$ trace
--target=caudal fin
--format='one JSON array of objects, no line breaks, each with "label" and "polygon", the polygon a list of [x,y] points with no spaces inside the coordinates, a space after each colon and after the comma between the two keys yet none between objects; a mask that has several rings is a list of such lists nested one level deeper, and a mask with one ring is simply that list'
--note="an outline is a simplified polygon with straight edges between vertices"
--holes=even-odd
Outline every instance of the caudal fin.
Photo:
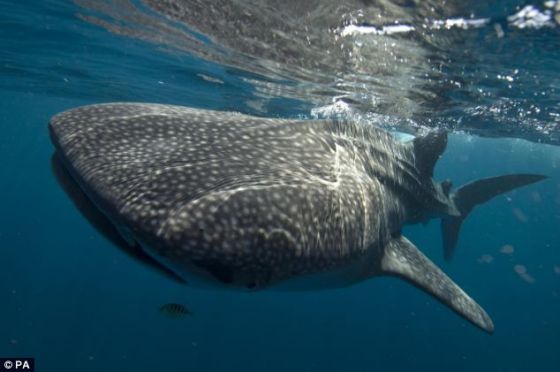
[{"label": "caudal fin", "polygon": [[451,197],[460,213],[460,216],[447,216],[443,218],[441,226],[443,242],[444,252],[446,260],[450,260],[454,253],[462,223],[475,206],[486,202],[499,195],[520,187],[540,181],[548,177],[542,175],[528,174],[514,174],[482,179],[478,180],[460,187]]}]

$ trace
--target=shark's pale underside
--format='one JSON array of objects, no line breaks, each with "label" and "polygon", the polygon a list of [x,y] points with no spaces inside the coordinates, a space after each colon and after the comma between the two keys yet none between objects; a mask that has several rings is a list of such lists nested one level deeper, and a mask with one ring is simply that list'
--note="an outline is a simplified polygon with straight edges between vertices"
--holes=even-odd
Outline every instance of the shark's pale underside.
[{"label": "shark's pale underside", "polygon": [[295,288],[340,287],[381,275],[393,275],[403,278],[424,290],[484,330],[492,332],[495,326],[485,311],[400,233],[403,225],[441,217],[445,252],[451,257],[461,223],[473,207],[499,194],[544,179],[541,175],[519,174],[479,180],[452,191],[450,181],[438,183],[432,179],[434,165],[446,146],[446,132],[432,132],[406,143],[375,127],[348,121],[310,121],[257,118],[236,113],[209,111],[168,105],[127,103],[85,106],[56,115],[50,122],[51,136],[60,157],[72,175],[92,201],[112,222],[130,244],[138,244],[159,262],[191,283],[217,283],[229,286],[257,289],[273,286]]}]

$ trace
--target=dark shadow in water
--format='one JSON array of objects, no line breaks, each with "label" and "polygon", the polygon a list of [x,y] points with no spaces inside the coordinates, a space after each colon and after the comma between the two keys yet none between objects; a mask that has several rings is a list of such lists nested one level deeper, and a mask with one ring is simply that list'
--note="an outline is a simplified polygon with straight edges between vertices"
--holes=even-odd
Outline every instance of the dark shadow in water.
[{"label": "dark shadow in water", "polygon": [[131,246],[124,240],[118,231],[114,226],[93,203],[82,190],[69,173],[58,156],[54,153],[51,158],[51,169],[58,183],[80,212],[96,230],[114,245],[131,257],[139,261],[145,265],[163,274],[171,279],[180,283],[184,284],[187,282],[165,267],[161,265],[142,250],[138,244]]}]

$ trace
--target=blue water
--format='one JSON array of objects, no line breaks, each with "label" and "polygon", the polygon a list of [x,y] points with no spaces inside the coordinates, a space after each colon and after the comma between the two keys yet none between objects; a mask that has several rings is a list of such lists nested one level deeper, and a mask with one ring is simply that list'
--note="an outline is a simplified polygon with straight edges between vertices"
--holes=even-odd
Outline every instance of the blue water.
[{"label": "blue water", "polygon": [[[80,105],[114,101],[147,101],[254,113],[255,88],[245,79],[252,74],[186,53],[171,53],[152,43],[117,35],[74,17],[80,8],[67,1],[0,0],[0,189],[0,357],[35,356],[37,371],[258,371],[560,371],[560,273],[560,234],[560,148],[517,139],[473,137],[463,133],[451,134],[448,148],[436,169],[436,179],[451,178],[456,186],[477,178],[515,172],[543,173],[551,177],[546,181],[499,197],[473,212],[463,227],[457,254],[451,264],[443,261],[438,222],[405,228],[404,234],[486,309],[497,325],[494,335],[485,334],[424,293],[396,278],[376,278],[345,289],[295,293],[269,292],[246,293],[192,289],[174,281],[117,248],[89,224],[55,180],[50,163],[53,152],[46,125],[51,115]],[[260,106],[258,112],[277,117],[307,116],[312,105],[304,101],[277,97]],[[184,303],[195,314],[191,317],[170,320],[158,312],[160,305],[172,302]],[[515,272],[514,265],[524,265],[534,281],[530,283]],[[515,247],[512,255],[499,252],[505,244]],[[200,74],[221,80],[220,84],[201,78]],[[542,65],[543,73],[551,73],[552,65]]]}]

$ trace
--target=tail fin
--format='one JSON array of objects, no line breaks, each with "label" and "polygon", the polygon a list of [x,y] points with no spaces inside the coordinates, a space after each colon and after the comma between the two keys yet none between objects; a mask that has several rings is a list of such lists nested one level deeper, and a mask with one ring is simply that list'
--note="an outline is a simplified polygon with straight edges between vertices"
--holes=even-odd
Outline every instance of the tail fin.
[{"label": "tail fin", "polygon": [[461,187],[455,191],[451,198],[460,212],[460,216],[447,216],[443,218],[441,226],[445,259],[449,261],[452,257],[457,243],[459,233],[462,223],[475,206],[486,202],[499,195],[520,187],[525,186],[542,180],[548,177],[542,175],[526,174],[514,174],[483,179],[472,182]]}]

